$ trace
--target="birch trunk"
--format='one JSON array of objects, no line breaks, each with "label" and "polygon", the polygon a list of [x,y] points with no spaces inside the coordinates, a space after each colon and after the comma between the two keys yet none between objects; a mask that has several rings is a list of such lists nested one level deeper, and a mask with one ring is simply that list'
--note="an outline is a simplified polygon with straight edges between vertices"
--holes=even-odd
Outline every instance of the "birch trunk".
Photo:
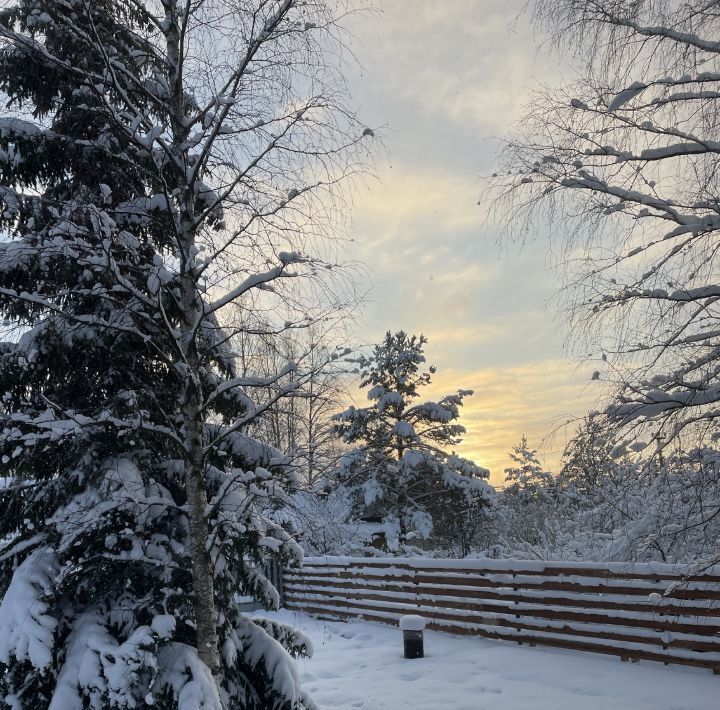
[{"label": "birch trunk", "polygon": [[197,397],[197,388],[189,381],[184,406],[184,414],[188,439],[186,444],[187,454],[185,480],[190,526],[192,565],[192,572],[196,626],[197,649],[199,657],[208,667],[217,681],[219,675],[220,663],[217,627],[217,616],[214,595],[214,573],[212,559],[207,545],[208,539],[208,523],[205,513],[208,504],[205,482],[205,470],[203,458],[203,422],[199,412]]},{"label": "birch trunk", "polygon": [[177,207],[176,230],[182,259],[180,292],[181,324],[177,340],[183,379],[182,412],[185,435],[185,483],[190,532],[190,546],[192,561],[192,579],[196,629],[196,645],[199,658],[208,667],[219,686],[220,662],[216,607],[214,589],[214,568],[208,544],[209,526],[206,513],[208,505],[203,439],[204,427],[203,397],[200,375],[200,364],[196,344],[197,327],[203,316],[203,305],[189,257],[194,253],[196,235],[194,190],[188,179],[189,154],[186,147],[188,132],[185,116],[185,94],[183,76],[181,28],[183,20],[176,3],[167,3],[166,8],[166,36],[169,65],[168,85],[170,89],[172,144],[171,151],[175,159]]}]

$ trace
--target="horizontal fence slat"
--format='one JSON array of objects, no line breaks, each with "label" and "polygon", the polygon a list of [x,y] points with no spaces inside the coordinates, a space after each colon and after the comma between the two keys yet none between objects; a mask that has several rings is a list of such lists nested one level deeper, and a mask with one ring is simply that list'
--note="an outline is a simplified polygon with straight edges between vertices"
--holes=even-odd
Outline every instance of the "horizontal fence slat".
[{"label": "horizontal fence slat", "polygon": [[[542,579],[535,577],[503,577],[496,575],[487,576],[469,575],[464,577],[454,574],[430,574],[423,572],[418,572],[413,575],[406,572],[400,576],[391,574],[390,579],[394,582],[440,585],[457,585],[474,588],[512,589],[521,587],[528,590],[535,589],[541,591],[562,591],[576,593],[615,594],[634,596],[647,596],[653,593],[662,593],[667,587],[659,583],[653,584],[642,581],[636,585],[629,586],[616,580],[605,582],[584,583],[579,580],[567,581],[563,579]],[[720,586],[716,585],[700,588],[697,581],[690,583],[673,590],[673,597],[678,599],[717,600],[720,596]],[[373,573],[362,574],[362,580],[384,582],[389,577],[374,569]],[[331,577],[352,580],[361,576],[352,571],[337,571]],[[328,578],[332,575],[315,575],[311,570],[302,577],[310,580],[313,576]]]},{"label": "horizontal fence slat", "polygon": [[[428,593],[434,592],[439,596],[455,596],[463,598],[488,599],[502,599],[516,601],[527,601],[539,604],[552,604],[558,606],[576,606],[603,609],[624,609],[630,611],[640,611],[668,615],[687,615],[713,617],[720,617],[720,605],[715,598],[703,601],[693,600],[680,600],[670,597],[664,597],[656,600],[618,595],[593,595],[586,593],[551,592],[551,596],[546,596],[542,591],[518,589],[491,589],[467,587],[444,587],[436,585],[424,585],[423,589]],[[322,578],[312,577],[305,580],[296,576],[289,576],[286,583],[289,587],[295,584],[305,584],[313,588],[328,588],[340,586],[350,589],[401,591],[408,590],[411,579],[405,584],[399,583],[393,578],[390,584],[377,580],[365,580],[361,578],[353,578],[351,582],[343,578]]]},{"label": "horizontal fence slat", "polygon": [[659,565],[599,565],[506,561],[402,560],[351,558],[310,559],[304,567],[284,570],[285,605],[326,618],[361,618],[382,623],[394,623],[404,614],[419,613],[428,620],[428,628],[503,640],[596,652],[632,658],[700,666],[720,672],[720,575],[717,567],[701,575],[681,566]]},{"label": "horizontal fence slat", "polygon": [[655,574],[637,575],[613,573],[598,569],[596,574],[591,574],[586,570],[552,570],[552,574],[541,571],[485,570],[432,569],[426,568],[414,569],[406,565],[394,567],[388,566],[384,567],[374,566],[309,565],[302,568],[304,575],[316,572],[324,574],[341,574],[345,576],[362,576],[375,575],[385,577],[412,574],[419,576],[439,576],[448,580],[481,577],[498,581],[508,581],[525,578],[529,579],[536,578],[565,582],[586,579],[598,583],[614,584],[631,583],[635,586],[651,586],[658,583],[680,583],[684,586],[692,586],[698,584],[720,588],[720,577],[712,576],[697,576],[681,577],[677,575],[663,575]]},{"label": "horizontal fence slat", "polygon": [[692,565],[685,565],[662,563],[599,563],[594,566],[586,562],[548,561],[532,561],[508,559],[495,560],[486,558],[470,560],[465,559],[409,558],[381,558],[326,556],[328,557],[305,558],[303,565],[305,569],[314,566],[329,568],[333,567],[346,569],[356,567],[401,568],[418,570],[429,569],[439,571],[460,571],[464,573],[485,572],[521,572],[525,574],[541,574],[545,576],[556,574],[618,575],[636,578],[657,576],[681,580],[694,577],[720,582],[720,564],[699,571]]},{"label": "horizontal fence slat", "polygon": [[[466,610],[481,613],[519,614],[527,618],[555,620],[559,619],[624,627],[634,627],[666,632],[687,633],[711,637],[720,634],[720,619],[704,617],[692,621],[678,622],[672,617],[649,614],[639,615],[615,615],[608,613],[581,612],[550,606],[546,607],[523,604],[512,605],[500,602],[493,602],[489,604],[483,600],[460,601],[444,598],[439,601],[420,594],[415,596],[414,603],[429,606],[436,600],[437,608]],[[358,590],[331,589],[324,590],[323,598],[363,599],[380,602],[407,599],[405,592],[392,592],[384,594],[370,593]],[[318,598],[318,594],[308,590],[299,590],[290,585],[286,590],[286,598],[295,601],[312,598]]]},{"label": "horizontal fence slat", "polygon": [[[685,634],[677,633],[663,639],[660,634],[655,634],[642,629],[610,629],[603,625],[583,622],[569,622],[564,619],[538,620],[522,617],[516,618],[515,614],[478,613],[474,611],[465,614],[419,605],[413,606],[411,601],[388,604],[376,604],[371,601],[318,598],[310,598],[307,603],[318,604],[334,608],[351,608],[363,611],[393,611],[401,614],[410,613],[420,614],[430,621],[444,620],[474,624],[484,624],[521,630],[527,630],[550,633],[563,633],[569,635],[620,641],[630,643],[648,644],[654,646],[682,648],[705,652],[720,651],[717,640],[696,634]],[[305,602],[292,602],[301,605]]]}]

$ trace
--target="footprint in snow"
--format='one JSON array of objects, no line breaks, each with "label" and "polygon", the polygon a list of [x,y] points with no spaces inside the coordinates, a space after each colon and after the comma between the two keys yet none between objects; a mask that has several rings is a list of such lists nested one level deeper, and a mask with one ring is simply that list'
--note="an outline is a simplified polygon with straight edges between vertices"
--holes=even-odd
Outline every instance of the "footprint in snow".
[{"label": "footprint in snow", "polygon": [[340,675],[334,672],[330,671],[324,671],[326,672],[319,673],[317,677],[320,679],[336,679],[340,677]]},{"label": "footprint in snow", "polygon": [[605,690],[587,688],[585,687],[575,687],[570,689],[579,695],[584,695],[590,697],[602,697],[607,694]]},{"label": "footprint in snow", "polygon": [[502,694],[503,690],[499,688],[490,688],[482,686],[478,686],[476,690],[480,693]]},{"label": "footprint in snow", "polygon": [[413,681],[417,680],[422,677],[422,673],[401,673],[398,677],[403,680],[409,681]]}]

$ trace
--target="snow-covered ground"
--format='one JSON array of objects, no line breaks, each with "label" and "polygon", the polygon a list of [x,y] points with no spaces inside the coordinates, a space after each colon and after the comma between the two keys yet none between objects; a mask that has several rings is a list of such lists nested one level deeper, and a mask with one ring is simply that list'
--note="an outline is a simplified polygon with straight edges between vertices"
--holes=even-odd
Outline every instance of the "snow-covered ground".
[{"label": "snow-covered ground", "polygon": [[525,646],[425,631],[425,659],[407,660],[403,659],[401,632],[395,628],[363,622],[321,622],[303,614],[282,610],[271,616],[301,629],[312,638],[315,650],[313,658],[297,660],[303,686],[323,710],[707,710],[720,707],[720,678],[709,671],[647,663],[632,664],[601,655]]}]

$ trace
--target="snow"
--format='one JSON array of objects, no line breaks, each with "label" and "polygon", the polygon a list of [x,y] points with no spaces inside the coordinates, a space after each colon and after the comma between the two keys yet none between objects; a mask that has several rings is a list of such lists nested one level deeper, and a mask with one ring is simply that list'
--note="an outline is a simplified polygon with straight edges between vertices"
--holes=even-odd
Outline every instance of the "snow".
[{"label": "snow", "polygon": [[[235,642],[237,650],[242,650],[243,663],[253,669],[252,674],[267,677],[270,696],[276,699],[282,698],[283,702],[276,702],[271,708],[297,708],[297,703],[305,700],[305,694],[301,686],[297,667],[291,658],[286,647],[294,647],[301,654],[312,654],[312,642],[300,633],[274,619],[269,620],[265,612],[252,620],[242,617],[238,627]],[[308,705],[308,710],[313,706]]]},{"label": "snow", "polygon": [[160,638],[165,639],[170,638],[175,630],[176,624],[175,618],[169,614],[161,614],[154,617],[151,623],[151,628]]},{"label": "snow", "polygon": [[640,710],[705,710],[717,706],[718,681],[710,671],[680,668],[648,662],[632,664],[599,655],[490,641],[476,637],[461,637],[429,631],[424,632],[425,659],[403,659],[402,633],[399,629],[363,622],[324,622],[302,614],[281,610],[272,617],[295,626],[311,637],[315,650],[313,658],[296,660],[303,687],[322,710],[438,710],[445,707],[454,710]]},{"label": "snow", "polygon": [[53,552],[47,548],[40,548],[32,553],[19,565],[3,597],[0,607],[0,662],[7,665],[13,657],[20,661],[28,660],[35,668],[44,669],[51,665],[53,638],[58,621],[49,614],[50,606],[42,597],[50,589],[52,580],[57,572],[58,563]]},{"label": "snow", "polygon": [[[329,563],[338,567],[351,567],[351,573],[356,575],[371,574],[379,567],[409,567],[420,570],[425,569],[434,570],[442,568],[450,570],[495,570],[500,574],[531,572],[541,572],[551,570],[575,571],[577,576],[581,576],[591,568],[600,568],[619,575],[666,575],[668,579],[693,573],[693,565],[666,564],[657,562],[638,563],[615,562],[590,564],[585,561],[551,561],[539,560],[472,558],[455,559],[398,557],[383,561],[347,556],[332,556],[304,557],[303,564],[304,573],[315,564],[325,571]],[[403,575],[408,574],[404,569],[389,571],[383,568],[382,575],[394,574]],[[720,574],[720,565],[705,568],[706,574]],[[564,582],[573,578],[565,576]],[[629,582],[625,581],[622,585],[627,586]]]},{"label": "snow", "polygon": [[67,651],[62,665],[59,670],[57,681],[48,710],[65,710],[84,706],[84,700],[89,698],[89,707],[101,707],[103,703],[116,708],[137,708],[134,698],[126,689],[137,684],[143,672],[149,667],[155,667],[151,649],[154,643],[150,628],[143,626],[139,627],[122,643],[118,643],[103,624],[102,612],[91,612],[80,614],[68,639]]},{"label": "snow", "polygon": [[400,618],[399,623],[400,630],[419,631],[425,630],[425,622],[424,618],[418,615],[405,615]]},{"label": "snow", "polygon": [[615,111],[622,107],[626,103],[634,98],[644,91],[648,86],[642,82],[634,82],[627,88],[619,92],[610,103],[608,107],[608,111]]},{"label": "snow", "polygon": [[299,252],[294,251],[292,252],[278,252],[278,258],[283,265],[287,265],[302,262],[302,257]]},{"label": "snow", "polygon": [[222,710],[222,704],[217,692],[215,682],[208,668],[200,660],[195,649],[182,643],[171,643],[162,647],[158,655],[158,665],[161,670],[155,681],[154,690],[160,691],[168,687],[172,689],[178,703],[178,710]]},{"label": "snow", "polygon": [[0,136],[4,138],[13,138],[17,136],[24,137],[36,137],[42,134],[43,130],[35,124],[18,118],[8,117],[0,118]]},{"label": "snow", "polygon": [[392,433],[403,439],[413,439],[416,435],[414,428],[411,423],[404,421],[399,421],[392,427]]}]

